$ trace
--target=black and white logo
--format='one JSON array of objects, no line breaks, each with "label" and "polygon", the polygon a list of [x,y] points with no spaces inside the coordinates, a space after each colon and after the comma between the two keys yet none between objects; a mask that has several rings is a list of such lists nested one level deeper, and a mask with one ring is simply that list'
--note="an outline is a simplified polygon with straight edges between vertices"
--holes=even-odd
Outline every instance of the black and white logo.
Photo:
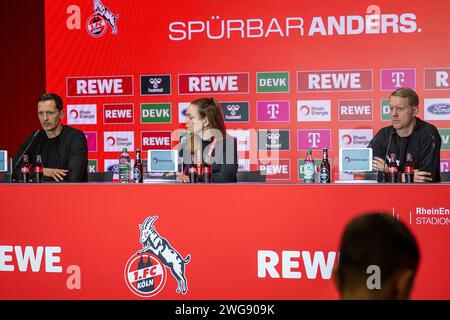
[{"label": "black and white logo", "polygon": [[278,130],[274,129],[272,130],[258,130],[258,150],[290,150],[290,135],[289,130]]},{"label": "black and white logo", "polygon": [[152,95],[171,95],[171,75],[141,75],[141,96]]},{"label": "black and white logo", "polygon": [[220,103],[224,117],[225,122],[248,122],[249,120],[249,103],[247,102],[220,102]]}]

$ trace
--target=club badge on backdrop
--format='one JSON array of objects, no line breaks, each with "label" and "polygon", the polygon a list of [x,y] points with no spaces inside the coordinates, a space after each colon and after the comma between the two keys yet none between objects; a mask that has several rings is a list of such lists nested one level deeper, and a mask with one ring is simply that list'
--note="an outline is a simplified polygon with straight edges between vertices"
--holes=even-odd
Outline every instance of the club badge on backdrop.
[{"label": "club badge on backdrop", "polygon": [[119,15],[115,14],[111,11],[99,0],[93,0],[94,12],[88,19],[86,26],[88,34],[93,37],[96,38],[100,37],[104,35],[107,29],[107,25],[109,25],[112,31],[112,34],[118,34],[117,21]]}]

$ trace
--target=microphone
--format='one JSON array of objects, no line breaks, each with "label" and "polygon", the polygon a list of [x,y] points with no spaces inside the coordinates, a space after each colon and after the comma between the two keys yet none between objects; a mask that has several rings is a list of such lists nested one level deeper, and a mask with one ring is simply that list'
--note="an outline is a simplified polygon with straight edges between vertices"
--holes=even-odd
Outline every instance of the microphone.
[{"label": "microphone", "polygon": [[[389,159],[388,157],[390,145],[391,144],[392,138],[396,131],[395,132],[394,128],[393,126],[389,137],[388,145],[387,146],[385,155],[384,160],[383,169],[382,173],[383,179],[380,181],[385,182],[385,174],[386,160]],[[380,174],[378,174],[378,180],[380,180]]]},{"label": "microphone", "polygon": [[37,135],[41,130],[39,128],[33,135],[29,143],[22,154],[21,155],[14,166],[12,170],[13,171],[15,170],[17,166],[20,162],[24,155],[28,150],[32,144],[34,140]]}]

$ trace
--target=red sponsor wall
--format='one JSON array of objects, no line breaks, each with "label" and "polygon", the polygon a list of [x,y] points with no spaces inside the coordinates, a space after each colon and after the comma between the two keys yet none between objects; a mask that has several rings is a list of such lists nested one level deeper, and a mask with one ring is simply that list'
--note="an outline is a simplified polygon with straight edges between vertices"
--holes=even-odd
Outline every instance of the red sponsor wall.
[{"label": "red sponsor wall", "polygon": [[[134,158],[134,149],[170,148],[177,144],[179,133],[175,130],[184,128],[182,111],[194,98],[215,96],[222,103],[227,125],[232,134],[240,137],[241,170],[258,169],[258,159],[285,159],[291,161],[271,164],[272,179],[300,180],[299,159],[304,159],[307,149],[312,149],[316,159],[321,157],[322,148],[327,147],[336,173],[339,147],[364,147],[381,127],[389,125],[388,107],[384,101],[392,91],[401,86],[415,88],[420,97],[419,117],[431,122],[442,131],[442,171],[448,171],[450,124],[449,64],[450,32],[446,19],[450,3],[444,0],[435,2],[411,1],[407,3],[392,1],[378,1],[375,7],[370,1],[324,2],[309,1],[209,2],[164,1],[149,7],[146,1],[66,1],[46,0],[46,19],[47,85],[50,90],[61,93],[70,109],[66,121],[90,134],[90,159],[98,161],[89,169],[105,171],[105,160],[116,160],[123,146],[127,146]],[[166,131],[173,132],[169,142],[160,136]],[[85,110],[83,105],[91,105],[91,109]]]}]

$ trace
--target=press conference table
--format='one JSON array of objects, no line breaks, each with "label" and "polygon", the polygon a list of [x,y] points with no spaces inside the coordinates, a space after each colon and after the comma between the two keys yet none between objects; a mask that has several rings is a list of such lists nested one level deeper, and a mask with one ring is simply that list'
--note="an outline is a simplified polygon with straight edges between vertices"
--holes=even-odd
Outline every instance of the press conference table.
[{"label": "press conference table", "polygon": [[[337,252],[342,230],[351,218],[361,213],[381,210],[394,215],[410,227],[417,239],[422,254],[412,299],[450,299],[450,184],[289,184],[270,183],[266,184],[143,184],[89,183],[82,184],[0,184],[0,299],[260,299],[338,299],[332,278],[332,269],[337,263]],[[131,262],[142,247],[140,227],[145,229],[146,217],[156,217],[153,227],[161,241],[186,261],[189,254],[190,261],[182,263],[188,286],[186,294],[176,293],[177,282],[169,267],[179,265],[181,260],[173,260],[171,265],[164,263],[160,266],[159,286],[152,296],[131,288],[133,274],[139,274]]]}]

